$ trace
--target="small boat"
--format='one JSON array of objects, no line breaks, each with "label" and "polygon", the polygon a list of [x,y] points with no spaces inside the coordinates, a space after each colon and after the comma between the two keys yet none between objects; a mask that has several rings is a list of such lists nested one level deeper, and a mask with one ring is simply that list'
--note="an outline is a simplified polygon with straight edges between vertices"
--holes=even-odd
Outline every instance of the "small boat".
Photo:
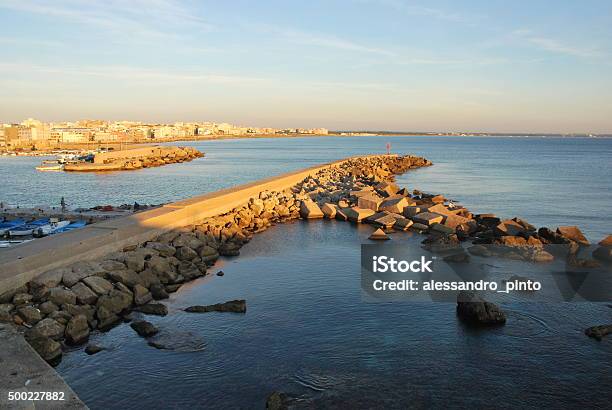
[{"label": "small boat", "polygon": [[16,236],[23,236],[32,235],[33,231],[44,226],[49,224],[49,218],[42,218],[26,224],[22,225],[9,229],[8,233],[11,237]]},{"label": "small boat", "polygon": [[54,231],[53,234],[62,233],[62,232],[66,232],[83,227],[88,223],[84,220],[79,220],[72,222],[66,226],[65,226]]},{"label": "small boat", "polygon": [[41,237],[49,235],[55,233],[59,229],[66,227],[70,224],[70,221],[64,220],[65,221],[60,221],[54,218],[52,218],[49,224],[45,225],[33,230],[33,236],[37,237]]},{"label": "small boat", "polygon": [[15,220],[7,221],[0,223],[0,236],[4,235],[5,234],[12,228],[25,224],[25,220],[21,219],[13,219]]},{"label": "small boat", "polygon": [[18,245],[24,243],[32,241],[34,239],[28,239],[24,240],[6,240],[0,241],[0,248],[8,248],[12,246]]},{"label": "small boat", "polygon": [[36,170],[43,171],[59,171],[63,170],[64,166],[65,165],[56,162],[55,164],[44,164],[36,167]]}]

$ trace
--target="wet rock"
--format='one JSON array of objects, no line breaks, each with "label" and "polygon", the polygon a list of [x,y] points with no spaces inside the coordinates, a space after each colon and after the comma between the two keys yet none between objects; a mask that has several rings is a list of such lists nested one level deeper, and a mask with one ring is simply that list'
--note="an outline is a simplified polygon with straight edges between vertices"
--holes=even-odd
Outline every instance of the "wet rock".
[{"label": "wet rock", "polygon": [[219,249],[219,254],[222,256],[238,256],[240,253],[240,246],[234,243],[230,242],[225,242]]},{"label": "wet rock", "polygon": [[410,230],[412,230],[421,233],[425,232],[429,230],[429,226],[421,223],[415,222],[410,226]]},{"label": "wet rock", "polygon": [[587,246],[590,244],[589,242],[581,231],[577,226],[561,226],[557,228],[556,233],[562,236],[567,239],[571,240],[579,244]]},{"label": "wet rock", "polygon": [[538,236],[543,239],[552,244],[569,244],[570,240],[555,232],[545,227],[543,227],[538,230]]},{"label": "wet rock", "polygon": [[443,258],[444,261],[448,263],[469,263],[470,259],[470,255],[466,252],[456,252],[458,253],[453,253],[444,257]]},{"label": "wet rock", "polygon": [[78,315],[72,317],[66,326],[65,331],[66,342],[73,345],[77,345],[86,342],[89,337],[90,332],[88,323],[87,319],[85,315]]},{"label": "wet rock", "polygon": [[79,304],[90,305],[95,304],[99,296],[94,292],[83,282],[79,282],[71,288],[72,292],[76,295],[77,301]]},{"label": "wet rock", "polygon": [[461,319],[473,323],[483,325],[495,325],[504,324],[506,321],[506,314],[496,305],[486,301],[473,292],[461,291],[457,297],[457,313]]},{"label": "wet rock", "polygon": [[42,317],[40,310],[32,306],[22,306],[17,309],[18,315],[22,318],[25,323],[29,325],[33,325],[40,321]]},{"label": "wet rock", "polygon": [[431,225],[431,230],[438,233],[445,235],[449,235],[454,233],[455,229],[439,223],[435,223]]},{"label": "wet rock", "polygon": [[[192,280],[204,275],[198,266],[192,262],[188,261],[182,261],[177,267],[177,272],[181,275],[187,280]],[[204,267],[204,273],[205,271],[205,265]]]},{"label": "wet rock", "polygon": [[203,306],[199,305],[192,306],[185,309],[186,312],[196,313],[217,312],[225,312],[242,313],[246,313],[246,300],[233,300],[224,303],[220,303],[216,304]]},{"label": "wet rock", "polygon": [[155,284],[150,287],[150,291],[152,296],[154,300],[160,300],[169,298],[169,296],[166,290],[163,285],[159,284]]},{"label": "wet rock", "polygon": [[468,248],[468,252],[476,256],[489,257],[493,255],[491,251],[486,247],[482,245],[475,245]]},{"label": "wet rock", "polygon": [[382,229],[378,228],[370,235],[368,239],[373,240],[388,240],[390,239],[385,233]]},{"label": "wet rock", "polygon": [[133,287],[134,298],[134,303],[137,305],[143,305],[149,302],[153,299],[152,294],[150,293],[148,289],[139,284],[138,284]]},{"label": "wet rock", "polygon": [[198,257],[198,253],[194,250],[193,249],[186,246],[184,246],[176,248],[176,258],[182,261],[189,261],[193,260]]},{"label": "wet rock", "polygon": [[495,240],[495,243],[505,246],[510,247],[518,247],[527,245],[527,241],[525,238],[518,236],[501,236]]},{"label": "wet rock", "polygon": [[612,235],[608,235],[598,243],[599,246],[606,247],[612,247]]},{"label": "wet rock", "polygon": [[101,346],[94,344],[88,344],[84,350],[86,354],[91,355],[93,355],[102,351],[106,349],[105,348]]},{"label": "wet rock", "polygon": [[213,262],[217,260],[219,256],[218,250],[208,245],[205,245],[200,249],[199,254],[203,262],[208,263]]},{"label": "wet rock", "polygon": [[585,334],[590,337],[594,338],[599,341],[600,341],[607,335],[612,333],[612,324],[610,325],[605,325],[595,326],[588,328],[585,330]]},{"label": "wet rock", "polygon": [[135,321],[130,324],[131,328],[135,330],[141,337],[149,337],[155,335],[160,331],[152,323],[142,320],[138,321]]},{"label": "wet rock", "polygon": [[65,326],[61,324],[55,320],[50,318],[45,318],[40,321],[33,327],[26,332],[26,336],[33,338],[43,337],[44,338],[50,338],[56,340],[58,340],[63,337],[64,333]]},{"label": "wet rock", "polygon": [[120,291],[116,289],[112,289],[108,295],[100,296],[96,305],[98,318],[103,321],[112,315],[115,315],[125,310],[131,306],[133,301],[133,296],[125,292]]},{"label": "wet rock", "polygon": [[522,225],[517,222],[513,220],[504,220],[495,227],[495,231],[498,235],[503,236],[514,236],[519,235],[525,233],[525,229]]},{"label": "wet rock", "polygon": [[38,353],[41,358],[49,363],[54,364],[58,362],[61,358],[62,354],[61,344],[54,340],[50,338],[46,337],[26,337],[27,341],[34,350]]},{"label": "wet rock", "polygon": [[134,310],[147,314],[161,316],[166,316],[168,313],[168,307],[160,303],[149,303],[138,307]]},{"label": "wet rock", "polygon": [[218,276],[224,276],[224,272],[223,271],[219,271],[215,274]]},{"label": "wet rock", "polygon": [[76,304],[77,297],[71,290],[60,287],[50,289],[47,297],[49,301],[54,303],[59,306],[66,304]]},{"label": "wet rock", "polygon": [[285,410],[290,408],[288,404],[290,401],[289,397],[285,394],[280,392],[275,391],[268,396],[266,400],[266,410]]},{"label": "wet rock", "polygon": [[94,292],[98,295],[107,295],[113,288],[112,283],[101,277],[95,276],[91,276],[84,279],[83,282],[85,284]]},{"label": "wet rock", "polygon": [[393,228],[397,230],[406,231],[413,225],[413,221],[407,218],[397,218],[393,226]]},{"label": "wet rock", "polygon": [[166,285],[165,288],[166,292],[171,293],[178,291],[178,289],[183,285],[181,284],[169,284],[171,285]]}]

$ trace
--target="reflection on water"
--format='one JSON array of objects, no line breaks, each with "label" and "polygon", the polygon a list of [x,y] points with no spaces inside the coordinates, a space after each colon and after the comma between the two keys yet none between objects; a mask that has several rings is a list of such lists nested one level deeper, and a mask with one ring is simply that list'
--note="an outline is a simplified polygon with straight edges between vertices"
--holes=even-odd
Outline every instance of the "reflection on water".
[{"label": "reflection on water", "polygon": [[590,239],[597,240],[611,232],[612,216],[607,209],[612,200],[612,139],[566,138],[536,138],[395,136],[391,137],[314,137],[275,139],[250,139],[192,142],[184,142],[206,153],[206,157],[191,162],[135,171],[99,174],[81,173],[45,173],[34,170],[42,158],[0,157],[0,178],[3,182],[0,199],[4,203],[23,206],[59,204],[60,198],[65,197],[68,204],[75,207],[138,202],[152,204],[173,201],[301,168],[354,155],[385,153],[385,142],[391,142],[393,153],[414,153],[434,161],[435,166],[409,173],[399,178],[399,182],[409,187],[444,194],[463,203],[476,212],[491,212],[508,217],[520,216],[538,226],[579,225]]},{"label": "reflection on water", "polygon": [[[504,327],[484,330],[465,326],[457,320],[453,303],[364,303],[360,280],[360,243],[366,242],[372,228],[333,221],[313,221],[280,225],[258,235],[242,249],[242,256],[223,261],[224,277],[210,276],[183,288],[169,301],[171,313],[166,317],[146,317],[167,335],[167,341],[181,347],[200,346],[204,349],[157,350],[124,324],[104,334],[96,334],[93,341],[113,349],[88,357],[80,350],[67,354],[57,370],[92,409],[115,408],[262,408],[269,393],[277,389],[297,397],[296,405],[305,407],[340,406],[400,408],[413,407],[490,407],[493,399],[496,407],[575,407],[586,404],[593,407],[609,407],[612,351],[610,340],[598,342],[583,335],[584,327],[612,321],[612,310],[604,304],[584,303],[508,303],[503,306],[508,312],[508,323]],[[246,315],[225,313],[189,314],[179,309],[196,304],[206,304],[245,298],[248,306]],[[422,236],[397,233],[391,242],[417,247]]]}]

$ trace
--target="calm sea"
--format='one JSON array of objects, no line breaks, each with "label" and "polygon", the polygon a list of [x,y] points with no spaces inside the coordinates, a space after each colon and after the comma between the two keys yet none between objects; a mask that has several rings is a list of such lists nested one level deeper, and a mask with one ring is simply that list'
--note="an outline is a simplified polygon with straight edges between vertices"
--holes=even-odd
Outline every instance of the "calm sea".
[{"label": "calm sea", "polygon": [[206,153],[206,157],[188,163],[121,173],[88,174],[41,172],[34,170],[42,158],[0,157],[1,201],[8,204],[24,206],[59,205],[62,195],[68,204],[76,207],[139,202],[153,204],[177,200],[320,163],[360,154],[385,153],[385,143],[390,142],[394,153],[412,153],[424,156],[433,161],[435,166],[400,176],[399,182],[409,187],[444,194],[462,203],[475,212],[493,212],[505,217],[521,216],[537,226],[579,225],[590,239],[597,240],[611,231],[612,213],[608,212],[612,199],[612,139],[574,138],[462,137],[399,136],[395,137],[345,137],[223,140],[185,143],[196,147]]},{"label": "calm sea", "polygon": [[[605,303],[504,303],[509,322],[503,328],[476,330],[457,321],[454,303],[364,303],[360,285],[360,243],[366,242],[372,227],[322,220],[281,225],[258,235],[242,249],[241,257],[222,260],[213,270],[224,269],[224,277],[211,276],[186,285],[170,299],[168,317],[146,317],[160,328],[162,337],[172,350],[156,350],[124,323],[107,333],[95,333],[91,340],[109,349],[89,357],[80,348],[66,354],[57,370],[92,409],[119,408],[263,408],[267,394],[277,389],[297,396],[304,407],[369,408],[451,407],[458,408],[549,408],[610,407],[612,340],[598,342],[583,335],[585,327],[612,322],[612,309]],[[506,217],[521,216],[538,225],[578,224],[592,240],[610,233],[612,139],[406,137],[316,138],[235,140],[192,143],[208,155],[191,163],[126,173],[89,175],[36,173],[33,168],[40,159],[0,158],[0,172],[3,178],[2,201],[24,205],[57,203],[62,195],[74,206],[129,202],[154,203],[169,201],[348,156],[384,152],[386,142],[391,142],[393,152],[422,154],[436,164],[432,167],[411,172],[397,178],[401,185],[444,194],[478,212],[495,212]],[[186,306],[221,302],[238,298],[247,300],[248,312],[243,315],[212,313],[197,315],[180,311]],[[391,242],[419,248],[422,236],[397,232]]]}]

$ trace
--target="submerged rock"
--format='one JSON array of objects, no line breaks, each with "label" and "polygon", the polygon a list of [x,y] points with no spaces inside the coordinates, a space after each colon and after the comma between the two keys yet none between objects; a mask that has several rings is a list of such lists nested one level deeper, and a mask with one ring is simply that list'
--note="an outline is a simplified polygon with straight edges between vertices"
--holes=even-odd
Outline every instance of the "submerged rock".
[{"label": "submerged rock", "polygon": [[86,346],[85,350],[84,350],[86,354],[91,355],[93,355],[102,351],[106,349],[105,348],[101,346],[94,344],[90,344]]},{"label": "submerged rock", "polygon": [[612,324],[610,325],[605,325],[595,326],[588,328],[585,330],[585,334],[590,337],[594,338],[600,342],[603,338],[605,336],[612,333]]},{"label": "submerged rock", "polygon": [[199,305],[192,306],[185,309],[183,309],[187,312],[195,313],[218,312],[227,312],[242,313],[246,313],[246,300],[233,300],[224,303],[220,303],[216,304],[203,306]]},{"label": "submerged rock", "polygon": [[131,328],[135,330],[141,337],[149,337],[155,335],[160,331],[152,323],[142,320],[138,321],[135,321],[130,324]]},{"label": "submerged rock", "polygon": [[168,314],[168,307],[160,303],[149,303],[141,306],[138,306],[135,310],[139,311],[139,312],[152,315],[165,316]]},{"label": "submerged rock", "polygon": [[506,320],[506,315],[498,306],[490,302],[488,302],[473,292],[461,291],[457,297],[457,313],[460,318],[469,322],[484,325],[494,325],[505,324]]}]

